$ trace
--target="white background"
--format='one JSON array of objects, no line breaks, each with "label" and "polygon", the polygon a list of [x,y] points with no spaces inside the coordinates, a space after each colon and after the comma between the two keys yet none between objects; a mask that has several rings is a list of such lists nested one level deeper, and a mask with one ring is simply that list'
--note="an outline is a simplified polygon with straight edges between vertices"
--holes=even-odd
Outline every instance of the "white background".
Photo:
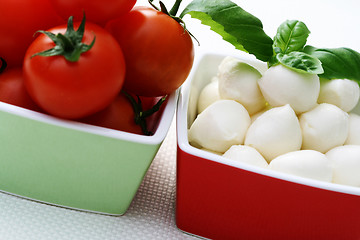
[{"label": "white background", "polygon": [[[113,217],[76,211],[42,204],[0,193],[0,239],[32,239],[36,240],[47,239],[85,239],[90,240],[101,239],[187,239],[193,238],[176,230],[174,217],[176,150],[175,128],[173,124],[165,141],[154,161],[129,210],[124,217]],[[247,11],[258,17],[263,23],[265,31],[269,36],[273,37],[278,26],[287,19],[296,19],[305,22],[311,32],[308,43],[318,47],[350,47],[360,52],[360,16],[358,12],[360,4],[357,0],[303,0],[299,1],[279,0],[266,1],[262,0],[237,0],[236,2]],[[196,50],[211,51],[235,51],[232,46],[222,41],[220,37],[210,31],[208,27],[202,26],[199,22],[186,16],[185,20],[190,31],[202,42],[200,47],[196,46]],[[137,5],[148,5],[146,1],[140,0]],[[171,7],[173,1],[164,0],[165,4]],[[191,1],[184,0],[184,6]]]}]

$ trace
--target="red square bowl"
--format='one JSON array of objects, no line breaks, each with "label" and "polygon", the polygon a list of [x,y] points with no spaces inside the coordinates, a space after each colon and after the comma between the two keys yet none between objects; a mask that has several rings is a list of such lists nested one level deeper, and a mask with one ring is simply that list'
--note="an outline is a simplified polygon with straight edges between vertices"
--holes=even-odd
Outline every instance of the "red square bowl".
[{"label": "red square bowl", "polygon": [[[194,147],[189,144],[187,132],[195,117],[197,98],[201,90],[216,73],[218,65],[225,56],[223,55],[207,53],[199,55],[190,78],[183,86],[179,97],[177,113],[177,136],[178,140],[177,157],[177,189],[176,222],[179,229],[190,234],[212,239],[278,239],[302,239],[327,239],[342,239],[351,240],[360,239],[360,188],[353,187],[307,179],[243,164]],[[250,58],[243,60],[254,61]]]}]

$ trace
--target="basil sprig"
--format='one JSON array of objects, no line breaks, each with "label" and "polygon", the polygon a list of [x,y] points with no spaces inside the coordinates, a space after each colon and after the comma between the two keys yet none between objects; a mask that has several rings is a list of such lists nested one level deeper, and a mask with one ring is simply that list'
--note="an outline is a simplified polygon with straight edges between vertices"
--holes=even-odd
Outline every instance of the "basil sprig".
[{"label": "basil sprig", "polygon": [[313,74],[320,74],[324,73],[321,62],[315,57],[303,52],[308,37],[310,33],[307,27],[303,22],[296,20],[287,20],[278,27],[276,37],[275,35],[273,47],[275,55],[274,56],[269,63],[269,67],[280,63],[287,67],[297,71],[303,72],[307,72]]},{"label": "basil sprig", "polygon": [[267,62],[269,67],[280,64],[297,71],[317,74],[321,77],[328,79],[341,79],[346,78],[360,82],[360,54],[352,49],[346,48],[339,48],[329,49],[306,46],[307,39],[310,33],[309,30],[303,22],[296,20],[288,20],[280,25],[273,40],[264,32],[262,22],[257,18],[246,11],[229,0],[193,0],[183,11],[180,15],[181,18],[187,14],[199,20],[205,25],[210,26],[211,30],[221,35],[224,40],[232,44],[236,49],[247,52],[254,55],[258,59],[262,61]]}]

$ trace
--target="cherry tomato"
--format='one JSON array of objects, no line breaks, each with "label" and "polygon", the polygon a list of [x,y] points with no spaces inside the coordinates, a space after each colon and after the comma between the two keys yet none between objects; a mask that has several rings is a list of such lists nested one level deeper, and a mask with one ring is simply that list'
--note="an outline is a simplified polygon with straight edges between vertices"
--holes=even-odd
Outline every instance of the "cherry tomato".
[{"label": "cherry tomato", "polygon": [[0,101],[21,107],[36,111],[41,111],[40,109],[31,98],[26,91],[23,79],[22,69],[20,68],[7,69],[7,70],[0,74]]},{"label": "cherry tomato", "polygon": [[[135,123],[135,114],[132,106],[130,102],[124,94],[120,93],[117,97],[108,107],[101,111],[78,121],[94,125],[127,132],[138,134],[143,134],[141,127]],[[163,107],[162,105],[161,109],[154,114],[150,117],[146,119],[147,127],[149,131],[154,132],[155,131],[162,113]],[[155,105],[159,99],[159,97],[141,97],[141,100],[144,111],[145,110],[149,109]]]},{"label": "cherry tomato", "polygon": [[[81,118],[94,113],[103,109],[114,100],[121,89],[124,81],[125,69],[125,64],[121,48],[112,35],[102,28],[95,24],[87,23],[81,43],[90,46],[96,35],[95,42],[91,49],[81,54],[77,61],[69,61],[63,55],[53,56],[35,56],[33,55],[52,48],[56,45],[46,34],[40,34],[29,47],[25,57],[23,66],[24,72],[25,85],[30,95],[37,104],[47,112],[55,116],[71,119]],[[53,34],[66,33],[67,26],[63,25],[50,29]],[[74,30],[81,24],[76,23]]]},{"label": "cherry tomato", "polygon": [[193,42],[187,31],[176,21],[166,14],[147,7],[134,7],[130,12],[117,19],[109,21],[106,27],[115,37],[118,41],[124,52],[126,64],[126,77],[124,87],[127,91],[143,96],[160,96],[169,94],[181,86],[186,79],[192,67],[194,57]]},{"label": "cherry tomato", "polygon": [[51,0],[52,3],[55,9],[64,19],[68,19],[70,16],[74,16],[74,19],[80,21],[83,15],[83,12],[85,12],[89,21],[100,24],[105,24],[109,20],[116,18],[128,12],[132,9],[136,2],[136,0],[80,0]]},{"label": "cherry tomato", "polygon": [[45,30],[51,27],[64,23],[64,22],[56,13],[48,0],[0,0],[0,34],[1,38],[0,43],[0,56],[4,58],[7,62],[9,67],[20,67],[22,63],[27,48],[34,39],[34,35],[37,30]]}]

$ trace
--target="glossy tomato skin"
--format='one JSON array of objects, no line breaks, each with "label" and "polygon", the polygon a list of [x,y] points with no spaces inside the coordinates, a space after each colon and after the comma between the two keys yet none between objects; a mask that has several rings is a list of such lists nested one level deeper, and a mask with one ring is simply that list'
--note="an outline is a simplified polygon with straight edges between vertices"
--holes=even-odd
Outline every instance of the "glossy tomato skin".
[{"label": "glossy tomato skin", "polygon": [[39,30],[45,30],[51,27],[65,23],[56,13],[48,0],[0,0],[0,56],[4,58],[7,62],[9,67],[19,67],[22,65],[24,56],[27,48],[34,39],[35,32]]},{"label": "glossy tomato skin", "polygon": [[[54,47],[53,41],[44,34],[39,35],[29,47],[25,57],[23,67],[25,86],[33,100],[43,109],[47,112],[55,116],[63,118],[72,119],[81,118],[99,111],[112,102],[121,89],[124,81],[125,71],[125,64],[121,48],[114,38],[104,29],[95,24],[87,23],[85,29],[83,40],[84,44],[90,44],[96,34],[96,40],[94,45],[89,51],[82,53],[79,60],[75,62],[68,61],[62,56],[53,56],[49,57],[37,56],[32,57],[32,55]],[[64,25],[48,30],[55,34],[59,32],[65,33],[67,27]],[[76,30],[79,23],[74,24]]]},{"label": "glossy tomato skin", "polygon": [[143,134],[140,126],[136,124],[134,119],[135,115],[131,104],[125,96],[124,94],[119,94],[111,104],[103,110],[80,120],[82,122],[94,125],[117,130],[124,131],[137,134]]},{"label": "glossy tomato skin", "polygon": [[86,13],[87,20],[101,25],[105,24],[108,20],[114,19],[128,12],[132,9],[136,2],[136,0],[74,0],[50,0],[58,14],[67,20],[70,16],[74,16],[75,21],[80,21],[83,16],[84,11]]},{"label": "glossy tomato skin", "polygon": [[[87,123],[93,125],[127,132],[142,135],[143,133],[141,127],[135,123],[135,116],[133,108],[130,102],[124,94],[120,93],[112,103],[108,107],[103,110],[85,118],[79,120],[80,122]],[[160,110],[150,117],[146,119],[148,130],[153,132],[155,131],[162,113],[165,103]],[[160,97],[141,97],[142,105],[145,110],[149,109],[156,104]]]},{"label": "glossy tomato skin", "polygon": [[147,7],[134,7],[129,13],[117,19],[111,21],[106,25],[106,29],[114,35],[122,47],[127,65],[126,71],[127,71],[124,87],[127,90],[141,96],[160,96],[169,94],[178,88],[186,79],[192,67],[194,56],[193,42],[189,35],[180,24],[166,14]]},{"label": "glossy tomato skin", "polygon": [[38,111],[42,111],[35,103],[28,94],[24,84],[22,70],[21,68],[11,68],[13,69],[8,69],[4,72],[0,74],[0,101],[31,110]]}]

